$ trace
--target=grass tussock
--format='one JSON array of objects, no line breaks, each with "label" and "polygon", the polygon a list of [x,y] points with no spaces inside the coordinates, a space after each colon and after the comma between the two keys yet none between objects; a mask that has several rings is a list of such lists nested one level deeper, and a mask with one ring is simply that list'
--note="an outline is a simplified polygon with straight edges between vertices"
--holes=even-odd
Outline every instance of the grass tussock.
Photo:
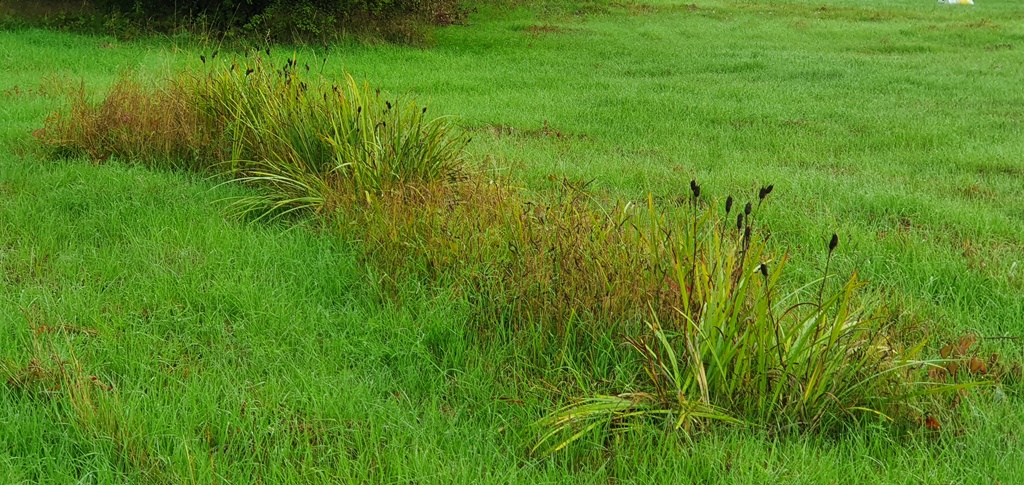
[{"label": "grass tussock", "polygon": [[[331,195],[343,189],[337,184],[348,184],[353,192],[378,192],[396,184],[413,184],[451,180],[460,176],[465,139],[446,118],[433,116],[413,100],[385,99],[380,92],[348,76],[339,84],[330,84],[322,79],[306,81],[310,66],[289,58],[281,68],[271,69],[257,52],[248,64],[233,61],[222,69],[214,68],[204,73],[185,72],[152,86],[146,86],[128,76],[123,76],[100,102],[93,102],[81,88],[70,92],[70,110],[49,117],[45,128],[36,132],[37,138],[60,154],[85,154],[100,162],[111,156],[156,166],[218,174],[269,188],[267,201],[276,209],[311,207],[318,211],[331,206]],[[215,63],[216,53],[208,61]]]},{"label": "grass tussock", "polygon": [[[472,170],[462,150],[469,140],[452,123],[409,100],[393,99],[347,76],[340,84],[310,75],[311,67],[294,59],[273,70],[256,54],[248,64],[233,59],[204,73],[185,72],[151,88],[124,78],[97,104],[75,90],[69,111],[52,117],[37,137],[60,153],[84,153],[101,160],[111,156],[213,174],[253,187],[255,195],[234,201],[237,207],[266,216],[304,210],[320,214],[340,233],[362,243],[368,263],[392,291],[415,280],[453,289],[473,305],[480,335],[501,337],[531,347],[538,363],[571,345],[584,349],[599,336],[609,336],[633,349],[615,357],[637,372],[624,390],[575,402],[544,419],[538,446],[558,450],[592,431],[613,430],[658,418],[688,434],[716,420],[769,427],[832,430],[865,416],[890,421],[918,413],[926,396],[964,388],[960,383],[919,386],[927,367],[939,364],[920,359],[924,343],[883,322],[857,292],[864,286],[854,275],[835,286],[827,266],[821,279],[800,287],[783,279],[787,257],[773,255],[755,218],[774,187],[764,187],[751,201],[716,203],[692,180],[689,193],[671,203],[602,203],[582,184],[565,181],[556,193],[529,196],[506,181],[490,179]],[[830,259],[840,240],[834,236],[823,249]]]}]

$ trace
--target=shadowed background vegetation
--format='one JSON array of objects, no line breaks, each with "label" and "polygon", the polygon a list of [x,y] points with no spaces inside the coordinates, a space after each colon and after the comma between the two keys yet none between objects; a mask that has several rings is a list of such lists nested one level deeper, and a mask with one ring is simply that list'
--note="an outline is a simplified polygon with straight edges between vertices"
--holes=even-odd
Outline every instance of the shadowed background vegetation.
[{"label": "shadowed background vegetation", "polygon": [[0,18],[11,24],[39,25],[78,32],[106,34],[124,39],[159,33],[178,33],[218,40],[237,39],[246,42],[296,41],[321,43],[335,41],[353,32],[393,41],[408,42],[422,40],[427,26],[463,23],[470,11],[454,0],[183,0],[170,2],[161,0],[43,0],[30,2],[0,2]]}]

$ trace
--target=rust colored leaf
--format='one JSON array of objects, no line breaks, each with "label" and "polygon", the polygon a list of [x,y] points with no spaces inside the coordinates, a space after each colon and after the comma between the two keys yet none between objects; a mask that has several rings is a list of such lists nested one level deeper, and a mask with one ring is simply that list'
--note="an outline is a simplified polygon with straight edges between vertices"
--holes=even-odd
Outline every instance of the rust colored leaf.
[{"label": "rust colored leaf", "polygon": [[950,358],[964,357],[970,349],[974,346],[977,341],[977,337],[974,335],[967,335],[960,338],[958,342],[949,344],[945,346],[940,350],[940,354],[943,359]]},{"label": "rust colored leaf", "polygon": [[976,357],[972,357],[969,363],[970,372],[976,374],[980,373],[983,374],[987,372],[987,367],[984,361]]},{"label": "rust colored leaf", "polygon": [[964,356],[977,341],[977,337],[974,335],[968,335],[962,338],[961,338],[957,345],[958,357]]}]

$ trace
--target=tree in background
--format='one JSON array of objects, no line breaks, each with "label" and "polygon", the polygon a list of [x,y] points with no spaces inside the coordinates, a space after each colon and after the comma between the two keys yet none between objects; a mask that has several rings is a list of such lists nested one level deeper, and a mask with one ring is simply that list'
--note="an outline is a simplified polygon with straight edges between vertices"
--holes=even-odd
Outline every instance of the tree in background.
[{"label": "tree in background", "polygon": [[186,28],[196,28],[219,35],[240,35],[280,41],[309,40],[326,40],[346,31],[373,31],[391,40],[405,40],[416,36],[416,28],[425,24],[453,24],[463,20],[467,12],[459,7],[459,0],[94,0],[90,1],[44,0],[40,2],[17,2],[6,7],[7,15],[17,17],[34,17],[48,25],[76,30],[99,30],[122,37],[131,37],[145,31],[168,32]]}]

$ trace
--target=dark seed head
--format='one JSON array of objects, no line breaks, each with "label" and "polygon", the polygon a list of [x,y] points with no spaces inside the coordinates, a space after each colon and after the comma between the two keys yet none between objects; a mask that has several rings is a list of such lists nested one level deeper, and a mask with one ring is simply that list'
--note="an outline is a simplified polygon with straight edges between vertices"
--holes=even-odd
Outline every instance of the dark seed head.
[{"label": "dark seed head", "polygon": [[425,106],[422,110],[422,114],[425,114],[427,112],[427,108]]},{"label": "dark seed head", "polygon": [[737,230],[741,229],[743,226],[743,222],[744,216],[742,213],[737,215],[737,222],[736,226]]},{"label": "dark seed head", "polygon": [[207,63],[206,62],[206,58],[205,55],[200,55],[200,59],[203,64]]},{"label": "dark seed head", "polygon": [[766,263],[761,263],[760,267],[760,271],[763,277],[767,278],[769,274],[768,269]]},{"label": "dark seed head", "polygon": [[745,227],[744,232],[744,239],[749,241],[751,237],[751,228],[749,225]]},{"label": "dark seed head", "polygon": [[305,66],[305,69],[307,72],[310,71],[310,67],[308,63],[307,63],[303,66]]},{"label": "dark seed head", "polygon": [[731,212],[732,204],[733,206],[734,201],[733,197],[731,195],[727,197],[727,198],[725,206],[725,210],[727,215]]},{"label": "dark seed head", "polygon": [[834,233],[831,238],[829,243],[828,250],[829,248],[829,253],[831,253],[835,250],[838,245],[839,241],[837,234]]},{"label": "dark seed head", "polygon": [[746,215],[750,215],[752,211],[752,204],[749,202],[745,205],[744,210],[744,214]]},{"label": "dark seed head", "polygon": [[254,72],[254,69],[250,68],[248,68],[245,73],[246,77]]},{"label": "dark seed head", "polygon": [[392,109],[392,105],[391,104],[389,101],[386,101],[386,104],[387,110],[391,110]]}]

